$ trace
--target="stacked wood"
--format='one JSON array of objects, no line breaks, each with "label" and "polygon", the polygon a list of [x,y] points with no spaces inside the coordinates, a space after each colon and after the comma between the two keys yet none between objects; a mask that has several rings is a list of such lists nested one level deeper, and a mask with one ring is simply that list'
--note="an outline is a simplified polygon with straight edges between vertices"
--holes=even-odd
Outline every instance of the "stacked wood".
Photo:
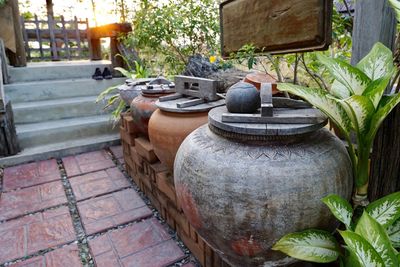
[{"label": "stacked wood", "polygon": [[213,248],[202,238],[190,224],[185,216],[177,199],[172,175],[162,163],[158,159],[154,153],[153,147],[148,139],[137,136],[132,118],[129,114],[123,114],[122,116],[120,132],[126,169],[128,173],[133,180],[149,199],[169,226],[176,231],[178,235],[184,243],[198,260],[203,267],[227,267],[229,265],[223,261]]}]

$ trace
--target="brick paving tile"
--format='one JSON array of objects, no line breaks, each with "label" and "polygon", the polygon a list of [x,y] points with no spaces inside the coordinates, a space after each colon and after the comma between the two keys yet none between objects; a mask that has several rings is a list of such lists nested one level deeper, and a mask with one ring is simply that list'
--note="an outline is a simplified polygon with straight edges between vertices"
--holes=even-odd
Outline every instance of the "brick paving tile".
[{"label": "brick paving tile", "polygon": [[81,200],[93,197],[120,189],[131,186],[130,184],[122,172],[117,169],[119,168],[112,168],[110,169],[104,170],[70,178],[70,182],[77,200]]},{"label": "brick paving tile", "polygon": [[75,234],[70,215],[67,207],[61,207],[56,209],[34,214],[34,215],[23,217],[0,224],[0,264],[12,260],[23,257],[54,246],[61,245],[74,240],[75,238]]},{"label": "brick paving tile", "polygon": [[120,145],[118,146],[114,146],[110,147],[110,149],[116,158],[123,158],[123,153],[122,146]]},{"label": "brick paving tile", "polygon": [[66,157],[62,159],[64,164],[65,169],[68,177],[79,175],[95,171],[106,169],[115,166],[115,165],[106,151],[102,150],[100,151],[96,151],[73,156]]},{"label": "brick paving tile", "polygon": [[154,267],[165,266],[183,258],[184,254],[174,241],[168,234],[166,230],[155,218],[151,218],[142,222],[114,231],[109,232],[92,240],[89,241],[89,245],[94,257],[96,263],[98,267],[107,266],[138,266],[142,267],[149,266]]},{"label": "brick paving tile", "polygon": [[117,192],[78,203],[78,209],[85,229],[87,234],[92,234],[129,222],[151,216],[152,212],[146,205],[137,193],[137,192],[132,189],[129,189]]},{"label": "brick paving tile", "polygon": [[61,179],[56,159],[52,159],[54,160],[49,160],[25,164],[12,167],[8,167],[4,169],[3,184],[3,190],[6,191],[37,185]]},{"label": "brick paving tile", "polygon": [[190,262],[185,264],[181,267],[196,267],[196,265],[194,263]]},{"label": "brick paving tile", "polygon": [[79,252],[77,244],[72,244],[62,248],[49,252],[42,256],[37,256],[21,262],[16,263],[11,265],[13,267],[66,267],[68,266],[73,267],[77,267],[82,266],[79,256]]},{"label": "brick paving tile", "polygon": [[27,188],[16,191],[7,192],[2,194],[0,200],[0,221],[2,220],[14,218],[18,216],[48,208],[58,205],[62,204],[67,203],[67,201],[61,180]]}]

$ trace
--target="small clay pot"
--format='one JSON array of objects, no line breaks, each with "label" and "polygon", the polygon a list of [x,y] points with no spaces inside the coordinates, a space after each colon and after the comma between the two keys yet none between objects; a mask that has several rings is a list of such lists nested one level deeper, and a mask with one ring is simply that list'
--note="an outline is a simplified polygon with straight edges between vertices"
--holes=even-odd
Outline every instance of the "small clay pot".
[{"label": "small clay pot", "polygon": [[228,91],[226,97],[226,105],[229,112],[234,113],[254,113],[260,107],[261,103],[260,97],[260,93],[255,86],[249,83],[243,82],[239,82],[232,86]]},{"label": "small clay pot", "polygon": [[261,87],[261,83],[271,83],[272,85],[272,94],[276,94],[280,92],[278,91],[277,86],[277,79],[276,79],[272,76],[266,73],[259,72],[256,72],[246,75],[244,81],[253,85],[258,89],[256,90],[260,90]]}]

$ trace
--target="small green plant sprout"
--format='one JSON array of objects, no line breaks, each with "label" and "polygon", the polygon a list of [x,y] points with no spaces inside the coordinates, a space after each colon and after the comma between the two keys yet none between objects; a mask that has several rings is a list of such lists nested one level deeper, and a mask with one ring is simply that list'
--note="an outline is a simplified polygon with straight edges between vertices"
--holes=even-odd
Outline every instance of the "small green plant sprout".
[{"label": "small green plant sprout", "polygon": [[[353,199],[355,205],[367,205],[367,199],[369,172],[369,158],[375,136],[381,124],[391,111],[400,101],[400,94],[384,95],[385,90],[390,82],[395,70],[392,51],[379,42],[372,49],[369,54],[354,67],[348,63],[344,61],[327,57],[321,54],[317,55],[319,62],[323,64],[334,79],[331,87],[328,91],[318,88],[310,88],[292,84],[284,83],[278,85],[278,89],[301,97],[326,114],[342,133],[348,144],[348,150],[352,163],[356,189]],[[350,137],[353,132],[356,137],[357,150],[353,144]]]},{"label": "small green plant sprout", "polygon": [[361,217],[356,221],[353,215],[353,210],[351,206],[347,201],[336,195],[329,195],[322,200],[328,207],[335,217],[344,224],[346,230],[337,230],[343,241],[343,244],[336,240],[335,236],[329,232],[321,230],[312,229],[301,232],[291,233],[283,237],[276,243],[272,249],[282,252],[294,258],[306,261],[320,263],[328,263],[338,261],[342,266],[355,267],[396,267],[400,266],[399,252],[395,249],[400,247],[400,191],[380,199],[368,205],[365,209]]}]

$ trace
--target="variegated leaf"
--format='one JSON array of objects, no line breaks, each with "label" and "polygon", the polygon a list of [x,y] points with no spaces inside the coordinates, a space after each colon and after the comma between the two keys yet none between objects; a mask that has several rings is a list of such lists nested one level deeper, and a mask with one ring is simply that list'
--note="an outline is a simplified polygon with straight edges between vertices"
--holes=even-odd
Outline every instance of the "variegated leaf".
[{"label": "variegated leaf", "polygon": [[322,263],[326,263],[335,261],[339,255],[339,248],[338,244],[333,236],[328,232],[320,230],[307,230],[302,232],[288,234],[282,238],[273,246],[272,250],[278,250],[290,256],[301,260]]},{"label": "variegated leaf", "polygon": [[400,192],[397,192],[384,197],[377,200],[367,206],[366,210],[371,216],[373,218],[380,224],[385,227],[387,227],[400,218]]},{"label": "variegated leaf", "polygon": [[366,138],[368,141],[372,141],[374,139],[377,132],[380,126],[384,120],[390,113],[400,102],[400,93],[391,96],[383,97],[380,104],[379,105],[377,110],[373,116],[371,120],[371,123],[370,130]]},{"label": "variegated leaf", "polygon": [[334,80],[334,81],[331,86],[330,93],[331,94],[336,97],[340,99],[344,99],[349,97],[351,96],[351,92],[348,90],[346,86],[341,83],[337,80]]},{"label": "variegated leaf", "polygon": [[342,131],[348,134],[351,128],[351,120],[347,115],[344,109],[325,91],[321,89],[317,88],[311,88],[290,84],[286,83],[277,84],[280,91],[285,91],[298,96],[306,100],[312,105],[316,107],[326,114]]},{"label": "variegated leaf", "polygon": [[125,68],[118,67],[113,68],[118,71],[124,76],[128,78],[134,79],[135,78],[134,75],[135,74],[133,74],[127,70],[123,69]]},{"label": "variegated leaf", "polygon": [[340,221],[346,225],[347,229],[350,229],[351,221],[353,213],[353,210],[351,206],[348,201],[344,199],[337,195],[332,194],[322,199],[322,200],[328,207],[334,216]]},{"label": "variegated leaf", "polygon": [[396,256],[397,253],[391,244],[391,242],[384,228],[365,211],[359,220],[355,229],[355,232],[361,236],[369,242],[379,254],[384,262],[386,267],[398,267],[399,265],[398,260]]},{"label": "variegated leaf", "polygon": [[317,55],[319,61],[326,67],[334,78],[340,83],[347,88],[351,95],[362,95],[364,91],[368,85],[371,81],[368,76],[358,69],[345,62],[338,59],[333,59],[320,54]]},{"label": "variegated leaf", "polygon": [[400,248],[400,219],[399,219],[396,221],[391,225],[387,228],[387,232],[392,243],[395,248]]},{"label": "variegated leaf", "polygon": [[370,83],[365,91],[363,95],[364,95],[370,98],[370,99],[374,105],[375,109],[377,109],[379,105],[381,99],[392,77],[388,76],[384,76]]},{"label": "variegated leaf", "polygon": [[353,232],[349,231],[339,231],[344,240],[346,244],[348,249],[353,253],[359,262],[361,266],[366,267],[384,267],[385,265],[382,259],[376,250],[372,246],[369,242],[359,235]]},{"label": "variegated leaf", "polygon": [[369,53],[357,64],[357,68],[364,72],[371,80],[376,80],[385,76],[392,76],[394,69],[393,59],[393,55],[392,51],[381,43],[377,42],[373,47]]},{"label": "variegated leaf", "polygon": [[357,95],[354,95],[346,99],[340,101],[341,104],[346,112],[348,116],[351,120],[355,131],[364,134],[368,134],[371,118],[375,111],[373,104],[370,100],[369,97]]},{"label": "variegated leaf", "polygon": [[398,21],[400,21],[400,2],[396,0],[389,0],[390,5],[392,6],[395,11],[396,15]]}]

